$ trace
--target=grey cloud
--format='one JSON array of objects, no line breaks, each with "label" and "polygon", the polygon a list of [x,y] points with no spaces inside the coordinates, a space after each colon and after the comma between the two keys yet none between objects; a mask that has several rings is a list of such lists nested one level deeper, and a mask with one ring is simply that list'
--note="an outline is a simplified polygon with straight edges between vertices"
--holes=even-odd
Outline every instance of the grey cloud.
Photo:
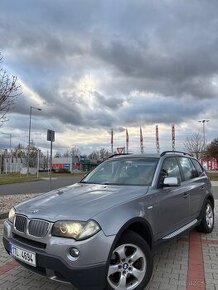
[{"label": "grey cloud", "polygon": [[[27,10],[23,20],[18,21],[19,25],[10,30],[8,39],[15,41],[15,47],[20,46],[24,48],[24,57],[35,67],[49,67],[53,70],[63,70],[64,63],[76,55],[88,55],[96,62],[100,59],[119,70],[122,74],[121,81],[127,77],[133,78],[132,83],[137,79],[137,83],[141,87],[146,83],[148,90],[150,81],[155,79],[155,85],[157,92],[162,90],[161,82],[165,83],[165,95],[177,94],[181,96],[188,90],[181,84],[186,84],[188,79],[194,76],[204,80],[205,75],[217,72],[217,61],[216,56],[213,52],[217,51],[217,24],[215,20],[214,5],[206,5],[204,1],[186,4],[181,5],[166,1],[159,5],[154,5],[150,0],[146,4],[140,1],[133,5],[131,2],[117,4],[113,3],[101,5],[96,0],[89,5],[76,1],[73,8],[68,0],[63,4],[57,3],[51,8],[46,2],[43,8],[38,4],[34,4],[35,11]],[[95,17],[101,12],[106,16],[106,11],[112,18]],[[111,14],[113,5],[117,7],[119,12]],[[91,40],[93,52],[89,50],[89,40]],[[17,29],[22,30],[18,35],[12,33]],[[192,18],[188,17],[190,9],[193,13]],[[61,11],[66,16],[60,20]],[[40,22],[36,23],[36,18],[40,16]],[[109,39],[104,38],[103,34],[109,35]],[[18,15],[15,9],[11,15]],[[22,9],[18,8],[19,13],[23,13]],[[203,24],[210,28],[209,32]],[[100,39],[96,33],[100,31]],[[85,65],[82,61],[80,69]],[[3,36],[7,35],[5,29]],[[57,60],[59,68],[55,65]],[[30,21],[28,26],[26,20]],[[81,27],[77,26],[82,22]],[[131,29],[128,28],[131,22]],[[55,29],[51,29],[54,24]],[[46,73],[45,68],[42,73]]]},{"label": "grey cloud", "polygon": [[[157,2],[152,0],[148,1],[113,1],[69,1],[32,1],[22,0],[14,2],[3,0],[1,4],[0,19],[0,34],[2,53],[6,52],[7,67],[20,77],[24,83],[41,97],[45,104],[40,115],[43,120],[43,124],[49,119],[48,125],[52,124],[61,130],[75,126],[86,128],[118,128],[122,131],[125,127],[136,125],[142,121],[150,124],[155,123],[178,123],[214,112],[213,116],[217,119],[214,109],[217,103],[218,86],[211,83],[212,78],[218,79],[218,38],[217,34],[218,28],[217,16],[218,2],[213,0],[209,1],[202,0],[182,1],[165,0]],[[76,89],[79,80],[89,73],[99,80],[100,86],[92,92],[94,107],[90,105],[88,98],[84,99],[80,98]],[[12,112],[19,113],[16,117],[21,120],[27,120],[32,101],[28,95],[22,94]],[[145,98],[145,94],[153,94],[156,98]],[[130,96],[134,90],[138,92],[135,97]],[[17,125],[24,130],[20,121]]]},{"label": "grey cloud", "polygon": [[117,127],[113,128],[114,132],[120,132],[118,133],[124,132],[126,128],[119,126],[121,127]]},{"label": "grey cloud", "polygon": [[118,127],[114,126],[116,127],[114,127],[107,131],[109,135],[110,133],[111,135],[111,129],[113,129],[113,132],[116,133],[116,132],[120,133],[125,131],[127,129],[125,128],[120,126]]},{"label": "grey cloud", "polygon": [[123,96],[118,97],[116,96],[111,97],[111,96],[106,97],[102,94],[96,91],[94,93],[96,100],[97,103],[103,108],[116,109],[123,106],[123,101],[124,103],[125,99]]},{"label": "grey cloud", "polygon": [[140,100],[133,100],[132,104],[127,108],[118,112],[124,124],[132,124],[136,125],[142,122],[148,124],[163,123],[170,124],[174,123],[178,124],[182,122],[188,121],[190,119],[197,118],[201,115],[205,114],[208,108],[212,108],[214,104],[207,100],[203,102],[199,102],[192,106],[189,101],[184,102],[181,100],[176,100],[172,98],[166,99],[154,96],[152,99],[148,99],[148,101],[144,98]]},{"label": "grey cloud", "polygon": [[[166,53],[163,57],[159,51],[155,53],[146,48],[146,44],[142,47],[133,47],[127,43],[121,43],[118,41],[112,43],[108,46],[95,42],[93,49],[96,51],[96,55],[100,56],[124,74],[123,79],[125,76],[133,78],[133,84],[136,78],[138,83],[141,88],[146,87],[149,89],[149,84],[152,84],[153,80],[157,91],[163,89],[162,82],[165,86],[165,91],[166,95],[174,93],[181,96],[186,93],[191,89],[191,91],[195,97],[206,97],[201,94],[201,90],[196,90],[196,84],[192,82],[192,78],[197,78],[204,83],[204,78],[218,73],[218,62],[217,55],[213,53],[218,49],[217,43],[215,43],[213,48],[211,48],[189,52],[184,53],[184,55]],[[208,97],[215,97],[212,93]],[[151,85],[150,89],[154,89]]]},{"label": "grey cloud", "polygon": [[92,127],[96,128],[99,127],[107,128],[109,127],[113,127],[114,124],[116,124],[115,119],[115,118],[112,113],[111,113],[107,111],[101,110],[101,108],[91,111],[89,111],[86,116],[86,123],[83,125],[89,128]]}]

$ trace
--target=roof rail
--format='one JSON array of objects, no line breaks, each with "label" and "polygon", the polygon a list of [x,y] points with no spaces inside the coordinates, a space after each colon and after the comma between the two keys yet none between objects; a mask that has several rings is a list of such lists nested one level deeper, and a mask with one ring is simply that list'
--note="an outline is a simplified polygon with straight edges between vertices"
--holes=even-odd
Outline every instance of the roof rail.
[{"label": "roof rail", "polygon": [[132,153],[116,153],[111,155],[106,159],[114,158],[112,157],[125,155],[129,155]]},{"label": "roof rail", "polygon": [[184,155],[188,155],[192,157],[192,155],[188,153],[180,151],[174,151],[170,150],[172,151],[163,151],[160,156],[161,157],[167,154],[168,153],[179,153]]}]

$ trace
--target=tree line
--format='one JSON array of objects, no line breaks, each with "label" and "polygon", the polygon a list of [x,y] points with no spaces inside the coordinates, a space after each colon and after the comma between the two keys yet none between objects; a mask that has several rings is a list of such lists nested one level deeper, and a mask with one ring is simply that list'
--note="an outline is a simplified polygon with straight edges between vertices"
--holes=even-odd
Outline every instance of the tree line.
[{"label": "tree line", "polygon": [[6,114],[8,113],[11,107],[14,103],[16,99],[17,96],[21,94],[20,86],[18,83],[17,77],[13,75],[9,75],[8,73],[2,66],[3,57],[1,55],[1,51],[0,53],[0,127],[7,119]]}]

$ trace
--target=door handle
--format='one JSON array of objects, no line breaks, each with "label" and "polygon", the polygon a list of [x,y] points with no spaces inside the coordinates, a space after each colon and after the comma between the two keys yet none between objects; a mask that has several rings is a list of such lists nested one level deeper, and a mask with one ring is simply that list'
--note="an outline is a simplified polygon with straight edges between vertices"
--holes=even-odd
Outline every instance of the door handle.
[{"label": "door handle", "polygon": [[189,192],[187,192],[183,194],[183,198],[187,198],[189,196]]}]

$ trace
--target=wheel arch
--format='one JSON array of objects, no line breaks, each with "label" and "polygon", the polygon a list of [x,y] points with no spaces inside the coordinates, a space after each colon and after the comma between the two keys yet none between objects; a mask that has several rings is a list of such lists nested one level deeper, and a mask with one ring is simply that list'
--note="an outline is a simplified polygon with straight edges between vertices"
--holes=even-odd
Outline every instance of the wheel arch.
[{"label": "wheel arch", "polygon": [[202,206],[202,208],[200,212],[198,220],[201,221],[203,212],[204,210],[204,208],[208,200],[211,202],[213,208],[214,210],[214,198],[212,194],[208,194],[204,199]]},{"label": "wheel arch", "polygon": [[205,204],[208,199],[211,203],[213,207],[214,210],[214,199],[212,195],[208,195],[205,199],[204,203],[205,201]]},{"label": "wheel arch", "polygon": [[[207,216],[206,207],[209,202],[212,208],[212,211],[214,211],[214,203],[214,199],[212,195],[213,194],[208,194],[205,198],[203,204],[201,212],[199,217],[199,221],[197,226],[197,230],[202,233],[207,233],[205,234],[211,233],[214,227],[214,213],[208,218],[209,220],[208,222],[207,219],[206,214]],[[212,220],[210,219],[213,218]]]},{"label": "wheel arch", "polygon": [[113,244],[113,248],[121,237],[124,235],[126,231],[131,231],[136,233],[142,237],[148,244],[151,249],[153,246],[153,233],[150,225],[147,221],[142,218],[138,217],[139,218],[134,218],[125,223],[121,228],[117,234]]},{"label": "wheel arch", "polygon": [[[125,224],[123,226],[117,234],[112,246],[111,249],[108,259],[107,264],[107,268],[108,270],[110,265],[110,261],[113,251],[116,249],[117,245],[120,246],[126,243],[134,244],[138,246],[140,245],[143,252],[145,256],[146,261],[146,265],[144,273],[143,280],[141,280],[139,285],[137,285],[135,289],[141,289],[147,286],[148,283],[151,277],[153,270],[153,259],[151,250],[153,238],[150,226],[143,218],[133,218]],[[106,287],[104,290],[109,289],[113,290],[112,289],[109,285],[110,282],[107,279],[109,288]],[[121,244],[117,244],[121,238],[122,240]],[[148,241],[147,242],[147,243],[143,241],[144,240]]]}]

